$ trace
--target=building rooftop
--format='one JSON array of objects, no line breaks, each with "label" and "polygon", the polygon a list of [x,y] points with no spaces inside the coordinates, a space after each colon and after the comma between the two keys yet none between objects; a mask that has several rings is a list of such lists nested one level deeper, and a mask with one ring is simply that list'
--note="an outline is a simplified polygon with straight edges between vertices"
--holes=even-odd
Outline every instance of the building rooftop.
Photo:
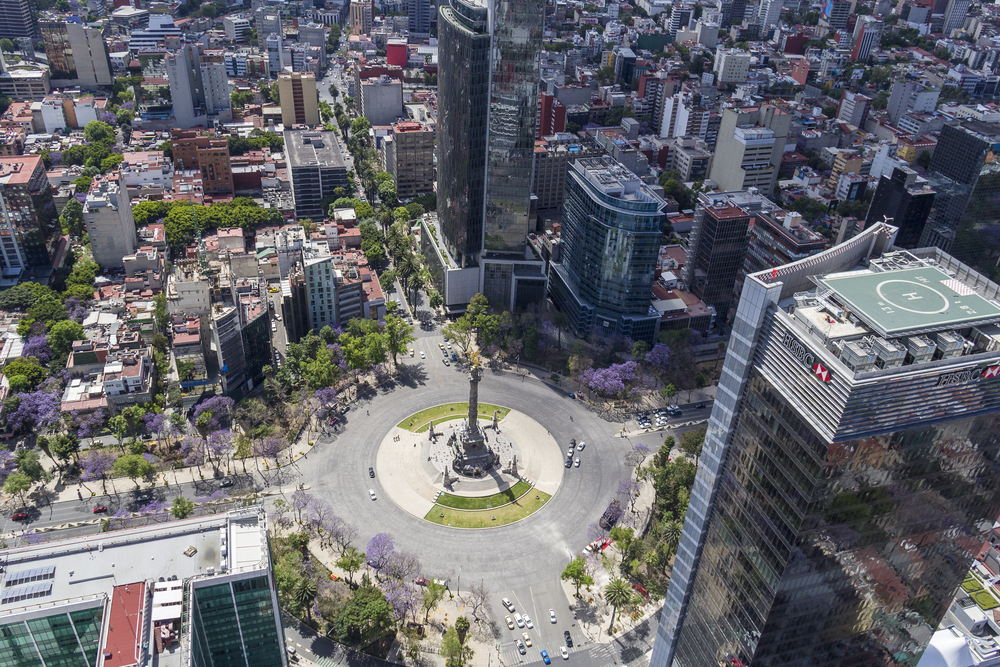
[{"label": "building rooftop", "polygon": [[820,287],[829,290],[832,296],[881,336],[896,336],[942,329],[959,328],[1000,319],[1000,305],[979,295],[972,289],[939,268],[930,265],[910,268],[896,268],[883,265],[880,270],[851,272],[817,277],[815,281]]},{"label": "building rooftop", "polygon": [[285,151],[290,167],[311,166],[309,165],[347,168],[336,137],[336,132],[298,131],[284,131],[285,145]]}]

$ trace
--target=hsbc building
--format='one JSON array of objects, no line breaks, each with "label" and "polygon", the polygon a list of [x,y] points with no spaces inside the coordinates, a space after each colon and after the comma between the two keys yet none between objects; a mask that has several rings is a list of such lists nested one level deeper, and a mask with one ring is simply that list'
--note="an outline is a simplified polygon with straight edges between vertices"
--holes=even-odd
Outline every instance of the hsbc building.
[{"label": "hsbc building", "polygon": [[894,250],[895,227],[879,222],[845,243],[801,261],[748,276],[743,288],[651,660],[652,667],[717,667],[721,665],[837,667],[917,664],[1000,511],[1000,287],[937,249]]}]

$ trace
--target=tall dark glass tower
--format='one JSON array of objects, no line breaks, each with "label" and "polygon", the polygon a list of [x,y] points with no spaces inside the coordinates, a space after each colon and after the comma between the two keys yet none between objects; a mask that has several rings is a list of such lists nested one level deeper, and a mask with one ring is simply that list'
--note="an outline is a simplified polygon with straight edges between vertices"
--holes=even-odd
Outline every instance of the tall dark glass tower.
[{"label": "tall dark glass tower", "polygon": [[491,0],[493,4],[491,17],[493,38],[490,79],[489,129],[487,173],[486,222],[484,246],[487,253],[520,254],[523,258],[528,230],[539,78],[538,57],[540,51],[544,16],[544,0]]},{"label": "tall dark glass tower", "polygon": [[988,272],[995,267],[1000,256],[1000,217],[998,211],[1000,202],[1000,124],[973,120],[963,120],[943,128],[927,174],[930,186],[936,193],[933,206],[920,241],[920,247],[935,245],[978,270]]},{"label": "tall dark glass tower", "polygon": [[[454,0],[440,8],[439,20],[439,123],[438,221],[446,248],[460,269],[480,266],[478,289],[498,308],[514,309],[544,298],[545,278],[540,260],[526,257],[529,222],[539,72],[538,63],[544,19],[544,0]],[[447,308],[466,298],[467,289],[452,288],[459,280],[441,278]],[[446,261],[442,273],[454,268]]]},{"label": "tall dark glass tower", "polygon": [[442,233],[449,250],[462,267],[475,264],[482,250],[489,87],[490,36],[488,30],[488,12],[485,6],[463,0],[456,0],[450,5],[444,5],[439,9],[438,136],[438,168],[437,211]]},{"label": "tall dark glass tower", "polygon": [[878,222],[854,238],[819,255],[746,277],[651,661],[654,667],[748,666],[857,667],[916,665],[1000,510],[1000,353],[989,334],[1000,320],[1000,287],[938,249],[899,251],[892,249],[897,228]]}]

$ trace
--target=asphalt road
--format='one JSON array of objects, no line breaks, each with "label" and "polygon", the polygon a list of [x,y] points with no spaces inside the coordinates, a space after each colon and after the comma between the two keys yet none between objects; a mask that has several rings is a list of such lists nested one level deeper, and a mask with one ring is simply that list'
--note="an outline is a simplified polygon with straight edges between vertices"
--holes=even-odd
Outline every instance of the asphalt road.
[{"label": "asphalt road", "polygon": [[[565,469],[561,486],[544,509],[518,523],[482,531],[453,529],[425,522],[393,504],[381,486],[381,478],[369,479],[367,472],[386,433],[403,418],[427,406],[468,399],[467,371],[460,365],[445,366],[439,343],[443,340],[436,324],[424,328],[416,321],[414,357],[400,357],[400,380],[391,388],[363,394],[344,416],[344,426],[335,435],[328,433],[316,436],[317,445],[301,465],[283,469],[282,484],[306,483],[318,495],[330,501],[335,512],[358,527],[357,547],[364,549],[375,532],[392,534],[397,550],[415,553],[423,564],[421,576],[450,579],[450,588],[458,595],[477,582],[490,591],[489,610],[501,648],[493,658],[504,665],[536,663],[543,648],[559,663],[564,630],[570,630],[574,640],[570,661],[579,667],[603,667],[620,661],[621,647],[593,644],[584,634],[580,625],[593,620],[571,606],[558,577],[566,564],[587,544],[587,525],[597,520],[615,494],[619,480],[631,474],[623,459],[633,443],[643,442],[655,450],[666,433],[632,434],[630,439],[615,437],[622,424],[605,421],[560,389],[516,374],[487,371],[480,385],[480,400],[508,406],[530,416],[553,435],[562,451],[571,438],[588,443],[578,468]],[[57,526],[94,519],[93,506],[106,504],[109,515],[121,508],[138,509],[131,482],[119,481],[112,495],[51,504],[33,510],[27,522],[12,523],[7,515],[0,519],[3,535],[26,528]],[[155,497],[169,503],[179,492],[190,498],[208,496],[218,487],[214,481],[154,488]],[[505,625],[501,597],[509,597],[520,614],[529,613],[536,627],[512,632]],[[686,424],[708,418],[711,406],[698,410],[683,405],[684,415],[669,422]],[[60,538],[99,531],[98,523],[60,530]],[[527,631],[533,644],[524,656],[518,655],[514,641]],[[237,485],[262,487],[262,480],[240,474]],[[366,491],[374,487],[379,499],[373,502]],[[556,611],[557,623],[550,623],[548,609]],[[428,314],[417,306],[418,319]],[[99,492],[100,484],[88,485]]]}]

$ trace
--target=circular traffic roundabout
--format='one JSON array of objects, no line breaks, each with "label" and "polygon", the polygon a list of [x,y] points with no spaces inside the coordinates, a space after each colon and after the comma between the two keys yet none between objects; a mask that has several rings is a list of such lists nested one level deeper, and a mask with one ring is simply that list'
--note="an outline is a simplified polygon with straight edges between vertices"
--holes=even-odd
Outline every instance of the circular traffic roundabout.
[{"label": "circular traffic roundabout", "polygon": [[[623,460],[632,443],[615,436],[621,425],[605,421],[551,384],[509,373],[486,373],[479,392],[477,413],[486,444],[500,457],[497,465],[476,476],[461,476],[450,467],[448,487],[444,482],[444,468],[454,462],[456,442],[448,443],[454,430],[467,426],[470,385],[468,374],[429,364],[417,381],[374,396],[350,408],[343,429],[330,441],[323,438],[297,466],[300,481],[309,485],[313,494],[329,502],[335,514],[359,528],[355,544],[362,548],[375,533],[390,533],[398,549],[417,555],[424,564],[425,576],[481,577],[491,589],[512,578],[530,584],[558,580],[559,571],[588,543],[587,526],[596,521],[615,495],[619,481],[632,473]],[[570,440],[586,441],[579,467],[563,467]],[[516,475],[509,469],[516,455]],[[451,460],[443,457],[450,446]],[[430,435],[432,420],[435,438]]]},{"label": "circular traffic roundabout", "polygon": [[385,494],[398,506],[416,517],[451,528],[490,528],[514,523],[541,509],[557,491],[562,480],[563,466],[559,445],[544,427],[526,414],[500,405],[478,403],[477,420],[470,425],[470,405],[467,401],[433,406],[406,417],[390,430],[381,441],[376,460],[376,469],[381,477],[394,480],[393,484],[383,486]]}]

